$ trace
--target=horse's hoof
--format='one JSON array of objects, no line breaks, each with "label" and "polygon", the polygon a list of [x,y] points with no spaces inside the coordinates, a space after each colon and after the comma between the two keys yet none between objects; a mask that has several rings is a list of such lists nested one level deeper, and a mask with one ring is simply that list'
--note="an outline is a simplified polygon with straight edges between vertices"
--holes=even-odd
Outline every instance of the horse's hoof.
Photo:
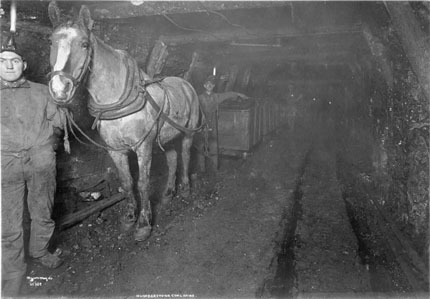
[{"label": "horse's hoof", "polygon": [[164,205],[169,204],[172,199],[174,196],[175,190],[169,188],[164,191],[166,192],[163,192],[161,197],[160,200],[161,204]]},{"label": "horse's hoof", "polygon": [[150,236],[152,228],[150,227],[152,226],[146,226],[144,227],[138,228],[135,233],[135,241],[142,242],[140,241],[144,241]]},{"label": "horse's hoof", "polygon": [[191,192],[190,191],[190,186],[188,185],[181,185],[180,188],[180,195],[185,198],[188,198],[189,197]]}]

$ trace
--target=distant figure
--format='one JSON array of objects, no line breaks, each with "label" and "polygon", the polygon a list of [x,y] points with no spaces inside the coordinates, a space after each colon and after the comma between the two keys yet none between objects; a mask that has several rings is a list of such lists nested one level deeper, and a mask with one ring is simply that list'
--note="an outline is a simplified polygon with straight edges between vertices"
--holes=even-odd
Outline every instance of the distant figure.
[{"label": "distant figure", "polygon": [[213,90],[215,86],[215,76],[209,76],[204,83],[205,92],[199,96],[200,103],[204,114],[206,125],[202,132],[195,136],[195,142],[197,147],[198,165],[200,171],[205,172],[208,168],[206,164],[206,158],[208,158],[215,173],[218,169],[218,109],[220,104],[224,101],[228,99],[239,97],[246,99],[249,99],[246,95],[236,92],[231,91],[222,93],[214,93]]},{"label": "distant figure", "polygon": [[293,83],[289,83],[288,85],[287,104],[287,121],[289,128],[289,129],[292,133],[294,131],[297,120],[299,109],[300,104],[300,100],[303,98],[303,94],[299,94],[295,91],[295,87]]}]

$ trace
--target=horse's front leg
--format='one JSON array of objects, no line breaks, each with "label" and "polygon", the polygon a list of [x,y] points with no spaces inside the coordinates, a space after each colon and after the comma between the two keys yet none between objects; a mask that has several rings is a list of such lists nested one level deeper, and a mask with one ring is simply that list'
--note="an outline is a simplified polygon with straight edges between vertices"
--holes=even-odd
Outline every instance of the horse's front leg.
[{"label": "horse's front leg", "polygon": [[140,196],[141,204],[141,210],[138,218],[138,222],[135,234],[135,241],[143,241],[147,239],[150,235],[152,227],[151,225],[152,215],[151,206],[149,198],[150,174],[151,163],[152,159],[152,142],[145,142],[137,149],[136,153],[138,158],[139,171],[138,188]]},{"label": "horse's front leg", "polygon": [[128,160],[128,156],[126,152],[113,151],[109,151],[109,154],[113,160],[114,164],[115,164],[119,174],[123,189],[124,189],[127,195],[128,200],[125,213],[121,219],[121,223],[122,229],[126,231],[130,229],[135,223],[137,219],[136,216],[136,206],[137,202],[133,190],[133,180],[131,174]]}]

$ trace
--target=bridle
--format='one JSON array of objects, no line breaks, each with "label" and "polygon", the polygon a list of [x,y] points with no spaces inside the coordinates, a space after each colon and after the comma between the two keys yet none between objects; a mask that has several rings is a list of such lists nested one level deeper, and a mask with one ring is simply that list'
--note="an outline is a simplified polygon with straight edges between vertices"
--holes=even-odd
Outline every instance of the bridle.
[{"label": "bridle", "polygon": [[[161,84],[162,78],[148,81],[144,81],[136,65],[137,74],[136,79],[129,81],[130,73],[129,67],[127,69],[126,82],[130,81],[131,85],[124,89],[122,94],[118,100],[114,103],[106,105],[101,105],[89,104],[90,114],[96,118],[92,127],[97,124],[102,114],[114,110],[121,109],[127,103],[126,100],[130,98],[134,100],[142,96],[142,102],[144,106],[147,100],[152,107],[156,111],[156,115],[150,129],[132,145],[115,148],[108,145],[103,145],[98,143],[93,140],[81,130],[75,122],[71,113],[66,109],[66,114],[67,124],[64,131],[70,130],[80,143],[87,144],[79,139],[75,133],[73,128],[75,128],[89,141],[94,145],[103,149],[113,151],[125,151],[138,148],[147,137],[153,131],[154,127],[159,127],[159,122],[164,121],[168,123],[173,127],[186,134],[193,134],[198,131],[200,131],[205,124],[202,124],[199,128],[191,129],[180,125],[168,117],[163,111],[164,105],[168,100],[168,96],[166,92],[164,94],[164,99],[161,106],[158,105],[147,91],[146,86],[152,84],[160,84],[160,87],[163,88]],[[89,73],[90,65],[94,51],[94,46],[97,42],[91,32],[87,31],[88,36],[90,41],[87,53],[79,75],[75,78],[70,74],[60,70],[51,73],[51,79],[49,83],[49,90],[54,102],[60,106],[64,106],[70,103],[74,98],[74,94],[78,86],[85,80],[85,76]],[[58,101],[54,96],[52,90],[52,78],[57,75],[64,77],[71,81],[73,85],[66,100]],[[159,147],[164,151],[158,134],[157,133]],[[130,114],[135,112],[134,109]],[[93,115],[92,112],[98,115]],[[120,117],[117,116],[111,119]]]},{"label": "bridle", "polygon": [[[77,89],[84,79],[84,77],[88,74],[89,68],[91,61],[93,52],[92,39],[92,35],[91,31],[87,31],[88,36],[90,40],[87,53],[82,67],[79,74],[75,79],[72,75],[61,70],[54,71],[50,73],[49,91],[53,100],[57,105],[62,106],[69,104],[74,98],[74,95]],[[52,78],[57,75],[66,78],[72,82],[72,86],[71,90],[68,94],[67,100],[60,100],[62,101],[57,100],[52,91]]]}]

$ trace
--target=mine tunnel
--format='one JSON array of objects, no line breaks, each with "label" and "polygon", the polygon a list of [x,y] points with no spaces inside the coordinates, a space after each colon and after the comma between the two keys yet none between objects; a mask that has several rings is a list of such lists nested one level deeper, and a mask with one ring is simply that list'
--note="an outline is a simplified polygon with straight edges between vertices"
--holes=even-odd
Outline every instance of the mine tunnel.
[{"label": "mine tunnel", "polygon": [[[57,226],[50,243],[50,250],[61,248],[64,263],[56,269],[47,269],[33,262],[27,250],[32,220],[26,209],[23,222],[27,271],[20,291],[23,296],[185,298],[201,297],[250,298],[428,298],[429,228],[429,192],[430,4],[425,1],[151,1],[131,0],[127,1],[55,1],[63,20],[80,18],[85,4],[88,19],[80,19],[99,41],[128,55],[141,71],[143,85],[151,96],[151,85],[162,86],[166,77],[179,77],[189,82],[197,95],[205,94],[206,79],[212,75],[215,94],[231,94],[216,109],[216,148],[207,151],[192,145],[189,172],[191,191],[185,194],[178,179],[173,196],[168,200],[161,199],[168,175],[166,148],[161,137],[154,137],[150,167],[149,192],[152,231],[148,239],[136,241],[132,232],[121,229],[120,219],[127,207],[128,196],[98,124],[110,121],[91,114],[88,107],[92,97],[89,82],[100,68],[95,61],[96,48],[89,39],[88,76],[83,76],[71,103],[60,108],[69,111],[67,130],[56,131],[56,191],[52,216]],[[54,28],[48,11],[49,1],[1,1],[2,44],[11,34],[28,65],[24,73],[28,80],[47,85],[54,74],[50,60]],[[127,158],[134,185],[132,192],[139,195],[139,156],[130,149]],[[217,167],[198,169],[198,154],[204,154],[208,165],[217,159]],[[152,120],[157,136],[171,122]],[[212,129],[203,128],[193,134],[206,140]],[[16,10],[16,32],[11,32],[12,22],[13,6]],[[182,162],[179,155],[177,178],[181,178]],[[72,152],[67,153],[63,145],[66,136]],[[160,109],[170,109],[175,102],[169,102]],[[116,73],[118,82],[123,79],[119,68]],[[2,130],[6,122],[2,105]],[[173,92],[168,100],[176,101]],[[182,130],[178,139],[188,133]]]}]

